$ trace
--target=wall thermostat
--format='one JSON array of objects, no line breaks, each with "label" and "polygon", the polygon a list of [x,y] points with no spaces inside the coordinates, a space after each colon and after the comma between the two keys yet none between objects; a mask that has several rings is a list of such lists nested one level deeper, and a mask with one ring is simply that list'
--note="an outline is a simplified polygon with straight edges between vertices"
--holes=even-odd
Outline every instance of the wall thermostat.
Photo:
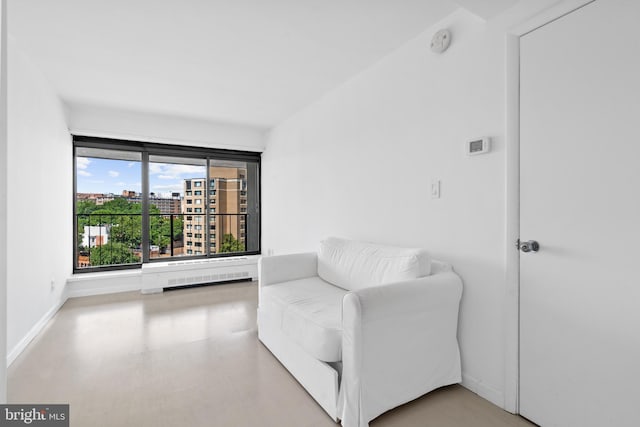
[{"label": "wall thermostat", "polygon": [[476,155],[488,153],[490,150],[490,137],[484,137],[482,138],[473,140],[466,142],[466,151],[467,155]]}]

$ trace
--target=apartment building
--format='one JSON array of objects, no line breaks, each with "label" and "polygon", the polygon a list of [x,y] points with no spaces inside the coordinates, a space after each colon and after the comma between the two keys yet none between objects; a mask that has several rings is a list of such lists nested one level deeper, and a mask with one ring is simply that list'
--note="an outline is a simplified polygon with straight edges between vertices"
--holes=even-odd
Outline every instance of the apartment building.
[{"label": "apartment building", "polygon": [[110,201],[115,200],[116,196],[114,194],[92,193],[77,193],[76,197],[78,201],[93,201],[98,207]]},{"label": "apartment building", "polygon": [[184,214],[184,237],[185,255],[201,255],[206,254],[206,190],[206,178],[193,178],[184,180],[183,185],[182,213]]},{"label": "apartment building", "polygon": [[[239,248],[244,248],[246,244],[247,206],[246,168],[219,166],[211,166],[209,172],[209,181],[207,186],[207,178],[194,178],[184,180],[183,187],[184,197],[182,203],[182,212],[184,216],[184,235],[185,255],[201,255],[206,254],[207,236],[207,230],[210,234],[209,245],[210,253],[235,252]],[[229,246],[223,247],[225,236],[230,236],[226,238]],[[207,208],[207,195],[209,199]]]},{"label": "apartment building", "polygon": [[[181,213],[182,203],[181,198],[179,193],[173,193],[171,198],[163,197],[159,197],[153,193],[151,193],[149,199],[150,204],[156,206],[159,210],[161,215],[170,215],[172,214],[177,215]],[[134,203],[141,203],[142,199],[140,195],[135,196],[127,198],[128,201]]]}]

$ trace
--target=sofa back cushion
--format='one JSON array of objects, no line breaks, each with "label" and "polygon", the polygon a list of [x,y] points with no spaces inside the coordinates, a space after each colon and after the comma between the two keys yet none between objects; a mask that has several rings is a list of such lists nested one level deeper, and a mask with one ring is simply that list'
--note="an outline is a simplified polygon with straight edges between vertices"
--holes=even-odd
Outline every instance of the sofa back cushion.
[{"label": "sofa back cushion", "polygon": [[401,281],[409,280],[429,275],[431,262],[428,253],[422,249],[402,248],[355,241],[335,237],[331,237],[321,242],[318,257],[318,274],[323,280],[347,290],[354,290]]}]

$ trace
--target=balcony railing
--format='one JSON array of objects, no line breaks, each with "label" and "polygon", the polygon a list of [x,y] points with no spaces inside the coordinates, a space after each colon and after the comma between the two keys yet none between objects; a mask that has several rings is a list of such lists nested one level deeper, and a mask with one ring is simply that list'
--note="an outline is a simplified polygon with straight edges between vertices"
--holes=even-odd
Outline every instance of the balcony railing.
[{"label": "balcony railing", "polygon": [[[149,214],[148,244],[143,249],[142,214],[128,214],[124,213],[112,214],[76,214],[75,223],[77,236],[75,260],[75,266],[78,270],[91,268],[135,265],[147,260],[165,259],[175,257],[184,257],[213,256],[226,253],[242,253],[247,251],[247,234],[248,214],[244,213],[234,214],[221,213]],[[143,256],[145,250],[147,257]]]}]

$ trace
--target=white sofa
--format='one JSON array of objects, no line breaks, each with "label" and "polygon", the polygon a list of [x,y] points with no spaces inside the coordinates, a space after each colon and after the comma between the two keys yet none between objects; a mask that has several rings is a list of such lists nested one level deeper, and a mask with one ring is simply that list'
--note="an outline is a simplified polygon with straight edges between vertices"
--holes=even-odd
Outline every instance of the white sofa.
[{"label": "white sofa", "polygon": [[461,382],[461,370],[457,334],[458,312],[463,283],[448,264],[430,259],[424,250],[398,248],[336,238],[330,238],[321,242],[320,252],[264,257],[259,262],[258,337],[334,420],[340,419],[344,427],[362,427],[381,414],[439,387]]}]

